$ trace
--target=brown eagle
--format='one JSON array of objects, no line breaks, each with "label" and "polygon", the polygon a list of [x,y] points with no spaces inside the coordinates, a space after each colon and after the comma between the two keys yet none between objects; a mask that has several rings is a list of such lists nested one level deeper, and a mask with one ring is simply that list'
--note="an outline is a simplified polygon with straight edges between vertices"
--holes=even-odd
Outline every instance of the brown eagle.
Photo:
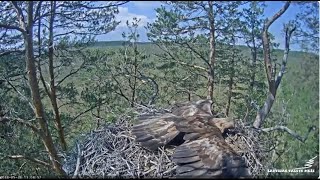
[{"label": "brown eagle", "polygon": [[143,115],[138,118],[138,123],[133,126],[132,130],[132,134],[136,137],[136,141],[140,143],[142,146],[152,150],[157,150],[158,147],[173,144],[178,145],[175,149],[172,159],[178,166],[176,170],[178,177],[246,177],[250,176],[249,172],[244,159],[233,150],[226,142],[222,134],[228,129],[234,127],[234,123],[226,118],[214,118],[211,109],[212,100],[198,100],[200,101],[180,104],[173,108],[171,113],[167,113],[159,115]]}]

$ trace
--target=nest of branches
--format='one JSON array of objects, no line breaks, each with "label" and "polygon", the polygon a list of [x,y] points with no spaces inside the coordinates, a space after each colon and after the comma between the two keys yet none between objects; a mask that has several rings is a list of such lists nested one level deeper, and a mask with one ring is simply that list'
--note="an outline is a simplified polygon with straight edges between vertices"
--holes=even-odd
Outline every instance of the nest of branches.
[{"label": "nest of branches", "polygon": [[253,177],[257,177],[263,175],[266,171],[268,167],[269,166],[265,165],[265,161],[267,158],[268,153],[266,153],[265,146],[266,148],[266,143],[261,141],[256,132],[250,127],[245,126],[243,122],[239,120],[235,122],[235,126],[234,133],[229,134],[228,133],[226,138],[225,139],[228,144],[239,154],[245,159],[248,167],[249,167],[251,174]]},{"label": "nest of branches", "polygon": [[[132,125],[132,117],[127,114],[124,114],[114,123],[106,125],[97,130],[95,130],[85,136],[81,142],[77,142],[73,150],[67,158],[63,166],[64,170],[72,177],[77,177],[81,178],[86,177],[92,178],[97,177],[101,178],[108,177],[141,178],[145,177],[158,178],[174,177],[176,166],[171,160],[171,156],[174,152],[174,148],[162,147],[157,150],[159,151],[151,151],[144,148],[135,142],[134,138],[130,133]],[[246,160],[253,176],[258,175],[264,168],[259,159],[261,151],[256,147],[257,141],[250,137],[250,133],[245,133],[245,128],[242,123],[237,122],[235,131],[240,133],[227,134],[226,142],[237,152],[243,156]],[[137,109],[140,115],[148,113],[160,113],[167,110],[162,109],[158,109],[142,107]]]}]

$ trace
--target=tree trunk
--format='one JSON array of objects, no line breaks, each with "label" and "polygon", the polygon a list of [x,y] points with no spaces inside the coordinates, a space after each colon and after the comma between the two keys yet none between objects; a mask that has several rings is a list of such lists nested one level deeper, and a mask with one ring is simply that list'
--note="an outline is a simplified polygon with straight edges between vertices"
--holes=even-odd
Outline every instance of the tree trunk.
[{"label": "tree trunk", "polygon": [[210,100],[214,101],[213,95],[214,85],[214,75],[215,57],[215,30],[214,19],[213,6],[213,2],[209,0],[208,5],[209,3],[208,16],[210,27],[210,55],[209,53],[210,66],[208,72],[208,88],[207,86],[208,92],[207,99],[212,99]]},{"label": "tree trunk", "polygon": [[[97,128],[96,128],[97,130],[100,126],[100,121],[101,117],[100,119],[101,115],[100,117],[101,107],[102,102],[101,95],[100,93],[99,95],[98,101],[97,112]],[[100,89],[99,92],[101,92]]]},{"label": "tree trunk", "polygon": [[257,49],[256,45],[254,32],[254,28],[252,28],[252,33],[251,31],[252,39],[253,46],[251,50],[252,59],[252,63],[251,65],[252,71],[250,79],[250,89],[252,92],[255,85],[255,78],[256,70],[257,54]]},{"label": "tree trunk", "polygon": [[287,1],[283,8],[278,12],[270,19],[265,22],[263,29],[262,37],[263,45],[264,61],[265,65],[265,69],[268,81],[269,89],[269,93],[267,98],[262,108],[261,107],[257,113],[256,118],[253,124],[254,129],[255,128],[261,128],[275,100],[276,94],[277,89],[280,83],[280,82],[285,70],[289,51],[289,45],[290,39],[292,34],[295,29],[295,27],[289,31],[289,27],[286,28],[285,47],[285,48],[282,66],[278,76],[276,80],[275,77],[275,71],[272,65],[270,54],[270,44],[268,34],[268,29],[273,22],[277,19],[287,10],[290,5],[290,1]]},{"label": "tree trunk", "polygon": [[137,68],[138,64],[137,59],[138,52],[136,43],[134,41],[133,47],[134,45],[134,68],[133,66],[134,70],[134,79],[132,93],[131,103],[131,107],[134,107],[134,104],[136,100],[135,98],[136,94],[136,90],[137,78],[137,74],[138,66]]},{"label": "tree trunk", "polygon": [[236,56],[235,52],[236,48],[235,46],[236,46],[235,42],[235,38],[234,36],[230,37],[232,38],[232,54],[230,63],[231,67],[230,65],[231,72],[229,77],[228,88],[228,98],[226,110],[226,116],[228,116],[230,111],[232,96],[232,92],[234,83],[235,69],[235,60]]},{"label": "tree trunk", "polygon": [[54,111],[55,119],[55,126],[58,132],[61,145],[62,148],[65,152],[67,148],[66,140],[65,142],[64,130],[61,123],[61,119],[59,109],[57,103],[56,90],[54,73],[53,58],[54,54],[53,39],[53,26],[55,14],[55,10],[56,2],[54,1],[52,2],[51,3],[51,12],[49,24],[49,39],[48,50],[49,64],[50,84],[50,98],[52,106]]},{"label": "tree trunk", "polygon": [[61,175],[66,175],[62,168],[58,155],[53,142],[52,137],[49,131],[47,122],[46,121],[42,103],[41,100],[39,88],[37,78],[35,62],[33,46],[33,3],[31,0],[28,5],[28,22],[26,28],[26,32],[23,33],[24,37],[24,43],[26,51],[26,64],[29,84],[31,92],[33,103],[35,107],[35,114],[37,119],[40,126],[41,137],[49,156],[52,163],[53,168],[57,173]]},{"label": "tree trunk", "polygon": [[256,118],[253,124],[253,127],[258,128],[260,128],[264,121],[267,115],[270,111],[275,99],[275,95],[273,95],[273,94],[269,92],[267,99],[266,99],[263,107],[259,109],[257,113]]},{"label": "tree trunk", "polygon": [[226,109],[226,113],[225,111],[226,116],[228,116],[230,111],[231,102],[232,96],[232,91],[233,77],[230,77],[228,85],[228,90],[229,88],[228,93],[228,99]]}]

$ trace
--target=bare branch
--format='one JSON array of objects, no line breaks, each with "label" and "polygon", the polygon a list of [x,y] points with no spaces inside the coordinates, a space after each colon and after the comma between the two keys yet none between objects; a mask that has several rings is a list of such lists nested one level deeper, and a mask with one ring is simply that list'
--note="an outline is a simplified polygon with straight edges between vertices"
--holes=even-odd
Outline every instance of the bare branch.
[{"label": "bare branch", "polygon": [[9,51],[8,51],[0,53],[0,57],[12,54],[13,53],[22,53],[20,54],[25,53],[25,50],[11,50]]},{"label": "bare branch", "polygon": [[77,104],[79,105],[83,105],[84,107],[85,103],[77,102],[68,102],[63,104],[62,104],[58,107],[59,109],[64,106],[69,105],[73,105],[73,106]]},{"label": "bare branch", "polygon": [[281,68],[278,75],[276,79],[275,86],[277,90],[278,88],[280,83],[284,73],[285,73],[287,61],[288,56],[290,48],[289,50],[289,46],[292,33],[295,31],[296,27],[295,25],[291,30],[289,29],[290,25],[289,24],[286,28],[285,46],[285,50],[282,62]]},{"label": "bare branch", "polygon": [[139,71],[138,72],[140,75],[142,77],[138,79],[142,79],[140,80],[145,79],[152,83],[153,85],[154,92],[150,98],[149,103],[148,101],[148,106],[149,106],[154,103],[156,97],[157,97],[159,90],[158,85],[155,80],[150,77],[148,77],[143,74]]},{"label": "bare branch", "polygon": [[43,166],[45,166],[49,168],[52,168],[52,166],[48,163],[38,159],[25,156],[21,155],[14,155],[8,156],[10,155],[6,156],[11,159],[23,159],[28,160],[35,163],[39,164]]},{"label": "bare branch", "polygon": [[14,8],[16,11],[20,26],[18,29],[15,29],[21,31],[23,34],[26,30],[26,25],[24,21],[25,18],[24,18],[22,10],[18,5],[16,1],[11,1],[11,3],[14,7]]},{"label": "bare branch", "polygon": [[[167,62],[172,62],[177,63],[181,65],[189,67],[203,71],[207,71],[207,69],[203,67],[195,65],[190,64],[180,61],[177,60],[173,61],[168,61],[167,59]],[[164,58],[165,57],[159,56],[161,55],[156,55],[156,56]]]},{"label": "bare branch", "polygon": [[208,66],[208,67],[212,67],[211,66],[207,58],[206,58],[197,51],[191,46],[190,47],[189,43],[186,42],[186,43],[189,48],[190,49],[200,57]]},{"label": "bare branch", "polygon": [[[132,103],[130,99],[124,94],[121,88],[118,88],[120,92],[115,91],[115,93],[126,99],[129,103]],[[119,87],[121,87],[121,83],[117,80],[116,75],[111,72],[111,78],[116,82]],[[126,77],[125,75],[124,77]]]},{"label": "bare branch", "polygon": [[269,85],[273,86],[271,89],[269,86],[269,93],[267,98],[265,102],[263,107],[258,111],[255,122],[254,123],[254,127],[257,128],[261,127],[261,126],[265,119],[268,113],[269,113],[275,99],[276,93],[286,68],[287,60],[290,48],[289,49],[290,39],[292,34],[296,27],[293,27],[290,31],[289,28],[289,24],[286,29],[286,36],[285,38],[286,42],[285,41],[286,46],[285,49],[282,63],[281,68],[275,82],[271,82],[273,83]]},{"label": "bare branch", "polygon": [[[203,67],[199,66],[186,63],[179,60],[168,51],[170,50],[168,50],[164,47],[159,46],[161,45],[156,44],[159,48],[166,52],[171,58],[171,59],[175,60],[174,62],[182,65],[190,67],[201,70],[207,71],[207,69]],[[164,57],[156,54],[156,56],[166,59]]]},{"label": "bare branch", "polygon": [[[111,2],[110,4],[105,6],[91,7],[84,4],[81,4],[81,3],[74,5],[79,8],[94,9],[103,9],[113,7],[122,5],[127,3],[130,1],[125,1],[123,2],[117,2],[113,4]],[[68,6],[67,6],[64,4],[59,5],[62,7],[70,7]]]},{"label": "bare branch", "polygon": [[8,25],[4,24],[0,24],[0,28],[10,29],[17,30],[21,32],[23,32],[25,31],[21,28],[17,26]]},{"label": "bare branch", "polygon": [[[36,19],[36,18],[40,16],[40,12],[41,6],[43,2],[44,1],[39,1],[36,8],[36,12],[34,18],[34,23]],[[40,21],[40,18],[39,19]]]},{"label": "bare branch", "polygon": [[30,100],[25,96],[18,90],[17,90],[13,84],[8,80],[6,78],[7,83],[14,89],[14,91],[18,93],[22,98],[23,99],[28,102],[28,103],[33,110],[34,112],[35,108]]},{"label": "bare branch", "polygon": [[264,56],[265,68],[268,80],[269,88],[269,90],[273,93],[275,93],[275,88],[274,79],[272,75],[272,66],[270,54],[270,44],[269,39],[268,30],[271,24],[277,19],[287,10],[289,6],[291,1],[287,1],[283,8],[278,11],[273,17],[265,22],[263,29],[262,39],[263,43],[263,48]]},{"label": "bare branch", "polygon": [[282,9],[281,9],[270,19],[265,23],[265,29],[268,29],[272,23],[280,17],[289,7],[291,3],[291,1],[287,1],[285,5],[284,5]]},{"label": "bare branch", "polygon": [[72,71],[64,77],[59,81],[57,81],[57,85],[55,86],[58,86],[65,80],[69,77],[75,74],[85,66],[85,62],[84,60],[78,69],[77,67],[77,69]]},{"label": "bare branch", "polygon": [[40,77],[40,79],[42,83],[46,93],[47,93],[48,97],[51,98],[50,93],[47,87],[47,83],[48,84],[45,80],[43,76],[41,66],[40,59],[39,57],[38,64],[38,69]]},{"label": "bare branch", "polygon": [[0,123],[5,123],[11,121],[13,121],[26,126],[27,127],[31,128],[33,131],[34,132],[39,135],[42,136],[41,132],[39,130],[36,126],[25,120],[18,118],[7,117],[3,116],[4,117],[0,117]]},{"label": "bare branch", "polygon": [[280,76],[281,77],[277,78],[277,83],[274,76],[273,68],[274,69],[271,62],[270,51],[270,44],[268,34],[268,29],[272,23],[282,15],[288,8],[290,4],[290,1],[288,1],[281,10],[277,13],[269,20],[264,24],[262,37],[263,47],[264,59],[265,69],[268,81],[269,88],[269,92],[266,100],[263,107],[262,108],[258,110],[255,121],[254,121],[253,125],[256,129],[261,127],[273,104],[276,96],[277,87],[279,86],[282,77],[285,70],[285,68],[289,51],[289,43],[291,35],[295,28],[294,28],[288,33],[286,33],[286,48],[284,52],[283,66],[279,74]]},{"label": "bare branch", "polygon": [[[69,121],[72,122],[81,116],[88,112],[92,110],[98,106],[98,104],[95,105],[80,113],[71,119],[73,120]],[[105,100],[107,101],[102,102],[99,104],[100,106],[105,104],[109,101]]]},{"label": "bare branch", "polygon": [[72,34],[77,33],[73,30],[65,33],[55,34],[53,37],[55,38],[60,36],[64,36],[70,34]]},{"label": "bare branch", "polygon": [[130,1],[125,1],[123,2],[118,2],[114,4],[110,4],[106,6],[92,7],[87,6],[83,4],[80,4],[80,7],[83,7],[89,9],[102,9],[118,6],[120,6],[129,2]]},{"label": "bare branch", "polygon": [[305,142],[308,137],[310,133],[310,132],[315,130],[315,126],[314,128],[313,126],[309,128],[307,133],[306,133],[304,137],[301,136],[287,127],[285,126],[277,126],[273,127],[261,129],[262,132],[269,132],[277,130],[285,131],[295,138],[296,139],[297,139],[302,142]]},{"label": "bare branch", "polygon": [[79,172],[80,166],[80,160],[82,155],[81,152],[80,144],[78,143],[77,144],[78,153],[77,158],[76,168],[73,175],[73,178],[76,178]]}]

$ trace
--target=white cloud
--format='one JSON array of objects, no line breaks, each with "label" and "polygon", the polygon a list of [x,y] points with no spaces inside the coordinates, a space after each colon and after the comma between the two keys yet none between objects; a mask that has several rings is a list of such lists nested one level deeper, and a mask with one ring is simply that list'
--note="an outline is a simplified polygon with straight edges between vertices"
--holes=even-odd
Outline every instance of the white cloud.
[{"label": "white cloud", "polygon": [[145,9],[145,8],[149,9],[153,8],[152,9],[159,7],[161,4],[161,2],[159,1],[132,1],[132,2],[134,5],[135,6],[141,9]]},{"label": "white cloud", "polygon": [[148,22],[152,22],[153,20],[154,19],[149,19],[147,16],[143,15],[136,14],[132,13],[129,12],[127,7],[119,7],[119,12],[116,16],[116,20],[121,22],[118,26],[117,28],[126,27],[126,21],[129,21],[130,24],[132,22],[134,17],[138,18],[136,19],[141,19],[139,23],[139,26],[144,27],[142,26],[146,26]]},{"label": "white cloud", "polygon": [[[124,40],[122,36],[123,31],[124,32],[129,33],[127,28],[125,27],[121,27],[119,28],[118,28],[114,31],[107,33],[109,34],[101,35],[97,36],[97,40],[100,41],[115,41]],[[140,36],[138,40],[138,41],[143,42],[149,41],[148,40],[147,33],[145,28],[141,27],[140,26],[137,30]]]},{"label": "white cloud", "polygon": [[127,29],[126,21],[129,21],[129,23],[133,22],[133,18],[135,17],[140,20],[137,30],[140,35],[139,41],[144,41],[142,42],[148,41],[148,38],[146,34],[147,33],[145,27],[147,23],[151,23],[155,21],[156,19],[155,17],[151,18],[151,14],[149,17],[150,12],[147,11],[153,8],[159,7],[160,3],[161,2],[152,2],[144,1],[146,2],[140,1],[133,1],[129,3],[132,3],[134,7],[135,13],[132,12],[131,8],[125,7],[127,6],[118,7],[119,11],[119,13],[115,15],[115,19],[121,23],[116,27],[117,28],[113,31],[108,33],[108,34],[96,36],[99,41],[108,41],[123,40],[122,35],[123,32],[128,32],[128,27]]}]

